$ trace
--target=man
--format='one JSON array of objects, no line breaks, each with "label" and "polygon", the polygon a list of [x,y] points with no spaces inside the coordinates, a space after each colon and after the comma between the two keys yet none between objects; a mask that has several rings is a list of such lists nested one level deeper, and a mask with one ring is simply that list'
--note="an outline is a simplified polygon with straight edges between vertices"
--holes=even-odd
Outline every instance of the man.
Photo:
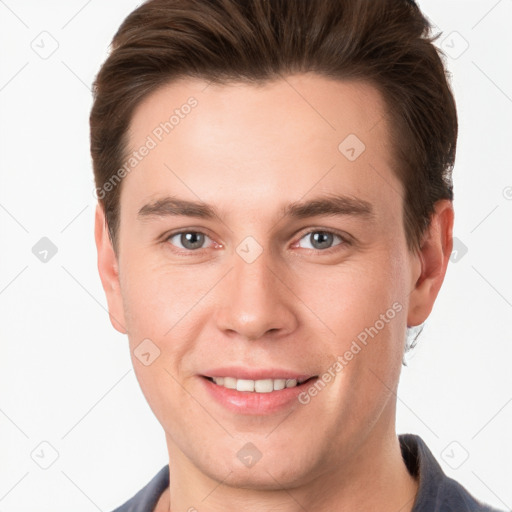
[{"label": "man", "polygon": [[91,146],[99,204],[95,221],[99,270],[114,328],[128,335],[134,368],[143,393],[165,432],[169,462],[149,484],[117,511],[284,511],[490,511],[458,484],[445,476],[424,442],[416,435],[395,435],[396,392],[409,328],[423,323],[431,311],[445,275],[452,248],[453,216],[451,174],[455,156],[457,125],[455,104],[427,22],[415,4],[404,0],[149,0],[127,17],[113,40],[112,52],[97,76],[91,120]]}]

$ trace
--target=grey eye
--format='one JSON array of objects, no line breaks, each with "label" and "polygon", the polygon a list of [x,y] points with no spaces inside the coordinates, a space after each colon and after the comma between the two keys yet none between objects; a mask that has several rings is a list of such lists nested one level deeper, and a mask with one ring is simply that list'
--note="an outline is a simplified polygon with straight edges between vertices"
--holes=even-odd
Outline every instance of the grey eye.
[{"label": "grey eye", "polygon": [[[202,233],[190,231],[191,232],[183,232],[172,235],[167,239],[174,245],[177,245],[177,247],[185,249],[190,250],[200,249],[203,245],[207,236]],[[177,239],[181,245],[181,247],[176,242],[172,239]]]},{"label": "grey eye", "polygon": [[[334,239],[337,238],[342,241],[340,236],[330,232],[326,231],[312,231],[304,236],[301,240],[305,239],[309,242],[311,246],[305,248],[310,248],[320,250],[324,249],[328,249],[333,246],[333,244]],[[340,244],[334,244],[335,246]]]}]

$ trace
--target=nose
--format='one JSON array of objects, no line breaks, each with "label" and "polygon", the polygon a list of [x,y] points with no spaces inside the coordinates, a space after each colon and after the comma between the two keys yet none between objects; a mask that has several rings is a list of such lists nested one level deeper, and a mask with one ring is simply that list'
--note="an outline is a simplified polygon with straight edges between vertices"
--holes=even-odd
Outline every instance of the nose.
[{"label": "nose", "polygon": [[283,273],[274,268],[265,251],[254,261],[249,263],[236,253],[233,256],[233,267],[222,282],[219,291],[221,295],[220,304],[216,311],[216,322],[219,329],[231,336],[237,334],[240,338],[253,341],[266,337],[276,339],[292,332],[296,327],[298,323],[296,312],[298,300],[291,291]]}]

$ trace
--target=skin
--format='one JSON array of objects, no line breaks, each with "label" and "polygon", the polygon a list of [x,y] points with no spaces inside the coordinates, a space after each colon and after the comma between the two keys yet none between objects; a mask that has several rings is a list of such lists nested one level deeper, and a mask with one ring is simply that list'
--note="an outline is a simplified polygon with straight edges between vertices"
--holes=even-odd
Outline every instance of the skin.
[{"label": "skin", "polygon": [[[395,429],[396,397],[407,326],[419,325],[429,316],[445,275],[452,244],[453,208],[450,201],[439,201],[419,251],[408,251],[402,217],[403,187],[394,173],[385,106],[379,92],[369,84],[335,81],[312,74],[299,74],[259,86],[243,84],[211,85],[189,78],[168,84],[145,99],[134,112],[129,133],[130,149],[135,150],[167,115],[193,95],[199,103],[123,180],[120,206],[119,253],[115,253],[107,233],[102,208],[97,207],[96,232],[99,270],[114,328],[128,335],[135,372],[144,395],[165,432],[170,464],[170,487],[159,501],[157,510],[200,511],[278,510],[282,512],[347,510],[411,511],[418,486],[403,462]],[[282,413],[250,416],[229,411],[206,395],[200,375],[208,368],[235,365],[261,368],[278,367],[314,375],[323,374],[363,330],[373,324],[397,301],[403,307],[307,406],[297,403]],[[332,193],[348,195],[371,202],[375,217],[319,215],[303,219],[284,218],[279,211],[286,204]],[[208,220],[184,216],[138,217],[140,207],[168,195],[215,205],[222,216]],[[337,148],[347,134],[356,134],[367,149],[352,163]],[[134,356],[134,349],[147,337],[160,349],[160,356],[147,367]],[[200,250],[186,249],[180,236],[169,238],[170,232],[183,229],[207,234]],[[235,248],[249,235],[264,249],[252,264],[240,257]],[[333,236],[331,249],[317,248],[309,235],[320,230],[349,235],[350,244]],[[263,455],[250,469],[241,463],[236,453],[250,441]]]}]

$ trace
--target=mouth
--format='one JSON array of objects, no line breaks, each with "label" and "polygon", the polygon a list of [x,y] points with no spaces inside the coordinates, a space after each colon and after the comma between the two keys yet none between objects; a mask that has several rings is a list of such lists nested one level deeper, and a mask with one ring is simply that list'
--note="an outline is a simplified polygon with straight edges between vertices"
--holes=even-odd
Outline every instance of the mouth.
[{"label": "mouth", "polygon": [[204,390],[213,401],[223,409],[241,415],[256,415],[260,416],[284,413],[288,410],[300,406],[298,396],[320,376],[309,373],[304,373],[287,368],[270,367],[262,365],[261,367],[234,366],[205,369],[203,374],[198,374]]},{"label": "mouth", "polygon": [[317,378],[318,376],[290,378],[281,377],[277,378],[270,378],[254,380],[250,379],[242,379],[230,376],[215,377],[201,376],[205,379],[220,387],[241,392],[264,394],[291,388],[297,388]]}]

